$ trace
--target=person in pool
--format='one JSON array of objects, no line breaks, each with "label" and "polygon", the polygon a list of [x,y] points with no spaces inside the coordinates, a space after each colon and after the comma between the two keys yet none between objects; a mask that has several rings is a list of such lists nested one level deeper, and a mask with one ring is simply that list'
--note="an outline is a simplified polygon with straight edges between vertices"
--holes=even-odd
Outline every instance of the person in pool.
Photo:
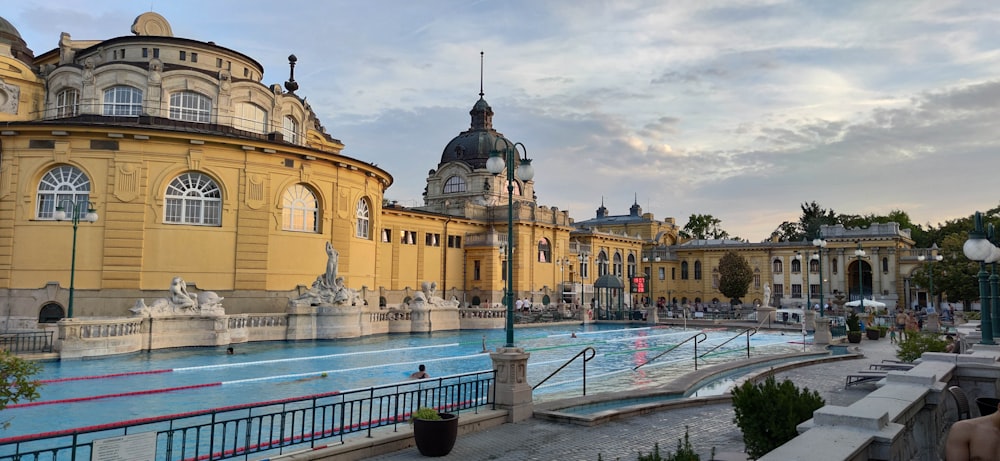
[{"label": "person in pool", "polygon": [[410,379],[425,379],[430,378],[430,375],[426,372],[426,368],[424,364],[420,364],[417,372],[415,372],[410,375]]}]

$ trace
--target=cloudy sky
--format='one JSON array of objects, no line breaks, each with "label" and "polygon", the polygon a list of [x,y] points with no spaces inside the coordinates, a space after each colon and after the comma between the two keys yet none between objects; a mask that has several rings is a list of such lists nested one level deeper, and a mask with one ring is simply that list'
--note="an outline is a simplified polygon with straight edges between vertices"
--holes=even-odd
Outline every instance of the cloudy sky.
[{"label": "cloudy sky", "polygon": [[742,1],[516,0],[218,1],[50,0],[7,4],[0,14],[16,26],[36,55],[55,48],[64,30],[75,39],[104,39],[129,34],[133,18],[151,8],[170,21],[175,36],[208,41],[249,54],[265,66],[265,83],[283,83],[288,77],[287,55],[298,56],[295,78],[330,134],[344,142],[346,154],[385,167],[396,180],[385,196],[407,205],[420,205],[426,177],[450,139],[470,126],[469,111],[479,96],[481,51],[485,51],[484,92],[495,112],[494,127],[510,139],[524,143],[535,166],[538,203],[569,210],[575,220],[591,219],[602,200],[612,214],[626,214],[634,200],[657,219],[672,217],[683,227],[691,214],[712,214],[732,235],[759,242],[785,220],[797,221],[802,203],[812,201],[843,214],[885,214],[896,208],[908,212],[915,223],[934,224],[997,206],[1000,139],[1000,5],[995,2],[927,1]]}]

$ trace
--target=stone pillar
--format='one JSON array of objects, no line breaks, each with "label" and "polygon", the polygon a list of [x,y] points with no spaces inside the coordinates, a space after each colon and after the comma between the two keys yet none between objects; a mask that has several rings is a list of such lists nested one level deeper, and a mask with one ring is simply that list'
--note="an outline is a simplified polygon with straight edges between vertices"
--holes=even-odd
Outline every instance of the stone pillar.
[{"label": "stone pillar", "polygon": [[815,320],[817,317],[817,313],[809,308],[805,308],[803,311],[803,317],[804,326],[807,331],[815,331],[816,327],[815,324]]},{"label": "stone pillar", "polygon": [[826,317],[815,318],[814,344],[819,345],[827,345],[831,343],[832,337],[830,330],[830,319]]},{"label": "stone pillar", "polygon": [[941,328],[940,319],[939,314],[935,312],[926,316],[926,320],[924,326],[924,330],[934,332],[939,332]]},{"label": "stone pillar", "polygon": [[496,379],[495,397],[497,406],[508,411],[507,422],[518,422],[531,418],[533,413],[532,388],[528,383],[526,378],[527,362],[530,355],[523,348],[511,347],[501,347],[490,354],[494,369],[497,370]]},{"label": "stone pillar", "polygon": [[776,308],[768,306],[761,306],[756,309],[758,314],[757,321],[759,326],[764,320],[768,320],[768,326],[776,320],[775,317]]},{"label": "stone pillar", "polygon": [[658,324],[658,310],[656,305],[651,305],[646,308],[647,319],[647,323],[654,325]]}]

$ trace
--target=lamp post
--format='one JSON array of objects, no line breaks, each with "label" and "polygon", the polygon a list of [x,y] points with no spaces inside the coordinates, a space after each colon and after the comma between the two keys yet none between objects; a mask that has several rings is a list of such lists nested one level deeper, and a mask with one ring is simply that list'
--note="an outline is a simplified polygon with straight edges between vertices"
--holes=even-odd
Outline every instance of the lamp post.
[{"label": "lamp post", "polygon": [[929,258],[923,254],[918,256],[918,260],[922,262],[927,261],[928,274],[929,278],[929,298],[928,303],[933,309],[934,305],[933,300],[934,300],[933,273],[933,264],[930,263],[938,262],[943,260],[943,256],[938,254],[936,244],[934,244],[931,250],[931,254]]},{"label": "lamp post", "polygon": [[58,221],[63,221],[70,220],[72,224],[73,232],[71,258],[71,270],[67,316],[69,318],[73,318],[74,297],[75,285],[75,268],[77,236],[77,228],[82,217],[85,222],[95,223],[98,219],[98,215],[92,202],[84,201],[62,200],[53,214],[53,218]]},{"label": "lamp post", "polygon": [[579,303],[580,308],[583,309],[584,307],[584,298],[585,294],[584,285],[584,279],[587,278],[587,271],[585,270],[585,266],[587,262],[587,258],[588,256],[586,252],[580,252],[577,257],[580,264],[579,268],[581,289]]},{"label": "lamp post", "polygon": [[864,314],[864,307],[863,278],[863,273],[862,258],[866,257],[866,252],[862,248],[860,240],[855,242],[857,243],[857,248],[854,253],[857,258],[859,286],[859,291],[860,299],[859,304],[860,312]]},{"label": "lamp post", "polygon": [[991,315],[993,327],[993,338],[1000,337],[1000,275],[997,274],[997,262],[1000,261],[1000,247],[997,247],[997,242],[993,224],[991,222],[987,228],[987,239],[993,244],[990,257],[984,262],[991,265],[991,274],[989,280],[991,291],[991,302],[992,310]]},{"label": "lamp post", "polygon": [[814,239],[812,243],[817,249],[815,256],[819,263],[819,294],[820,316],[821,318],[825,316],[824,310],[825,310],[824,302],[823,279],[823,273],[822,269],[823,265],[822,260],[822,251],[827,245],[827,241],[822,239],[821,233],[818,238]]},{"label": "lamp post", "polygon": [[[514,347],[513,282],[513,249],[514,239],[513,216],[513,193],[515,177],[515,164],[517,164],[517,179],[526,182],[533,178],[533,168],[530,161],[527,157],[525,146],[519,142],[511,144],[507,139],[501,137],[496,139],[486,166],[487,170],[495,176],[506,170],[506,176],[508,196],[508,218],[507,271],[507,279],[505,285],[506,317],[506,342],[505,347]],[[516,146],[520,146],[524,154],[524,159],[520,155]],[[502,150],[497,150],[497,142],[502,141]]]},{"label": "lamp post", "polygon": [[995,345],[993,330],[993,321],[989,305],[990,295],[989,276],[986,271],[986,261],[994,255],[996,247],[987,240],[983,225],[981,213],[977,211],[974,216],[974,229],[969,232],[967,241],[963,244],[963,252],[967,258],[980,264],[978,275],[981,310],[981,339],[980,344],[987,345]]}]

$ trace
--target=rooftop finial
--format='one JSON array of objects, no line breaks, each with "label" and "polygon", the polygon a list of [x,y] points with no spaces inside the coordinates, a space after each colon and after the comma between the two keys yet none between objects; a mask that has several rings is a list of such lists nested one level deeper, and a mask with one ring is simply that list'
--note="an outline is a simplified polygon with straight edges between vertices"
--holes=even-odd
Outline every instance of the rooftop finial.
[{"label": "rooftop finial", "polygon": [[484,51],[481,51],[481,55],[480,84],[480,91],[479,95],[481,98],[484,96],[483,85],[483,79]]},{"label": "rooftop finial", "polygon": [[288,59],[290,67],[290,75],[289,80],[285,82],[285,87],[290,93],[294,93],[299,87],[298,83],[294,79],[294,67],[297,61],[297,57],[293,54],[289,55]]}]

